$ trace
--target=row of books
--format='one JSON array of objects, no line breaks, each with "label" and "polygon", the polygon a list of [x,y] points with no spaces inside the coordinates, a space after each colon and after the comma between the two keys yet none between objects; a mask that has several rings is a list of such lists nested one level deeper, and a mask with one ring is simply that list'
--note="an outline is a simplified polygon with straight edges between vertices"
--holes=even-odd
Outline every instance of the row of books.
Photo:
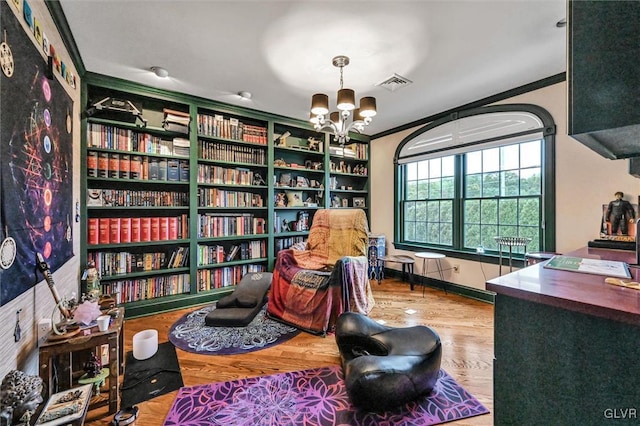
[{"label": "row of books", "polygon": [[212,269],[202,269],[197,271],[197,275],[198,291],[204,291],[237,285],[245,274],[253,272],[262,272],[266,271],[265,265],[249,264],[247,265],[241,265],[229,266]]},{"label": "row of books", "polygon": [[198,214],[198,237],[203,238],[207,238],[233,236],[252,235],[264,234],[266,229],[266,222],[264,218],[256,217],[252,214],[245,213],[236,215],[212,213]]},{"label": "row of books", "polygon": [[237,118],[229,117],[225,117],[219,114],[212,115],[202,114],[198,114],[197,118],[198,124],[198,133],[201,135],[227,139],[237,140],[259,144],[267,145],[267,128],[263,126],[258,126],[240,122]]},{"label": "row of books", "polygon": [[263,148],[256,148],[248,146],[241,146],[219,142],[206,141],[200,140],[198,143],[198,158],[217,161],[246,163],[260,165],[266,165],[266,150]]},{"label": "row of books", "polygon": [[198,245],[198,266],[204,266],[228,262],[239,259],[242,260],[266,258],[266,240],[254,240],[232,245],[225,249],[224,245]]},{"label": "row of books", "polygon": [[101,277],[109,277],[137,272],[150,271],[183,267],[189,266],[188,257],[189,248],[180,246],[170,250],[150,252],[108,251],[101,251],[89,252],[87,257],[89,261],[93,261]]},{"label": "row of books", "polygon": [[198,164],[198,183],[217,184],[240,185],[252,185],[254,180],[254,174],[249,168],[229,168],[205,164]]},{"label": "row of books", "polygon": [[140,190],[118,189],[94,189],[88,188],[87,193],[86,205],[89,207],[187,207],[189,204],[189,193],[176,191]]},{"label": "row of books", "polygon": [[342,146],[330,145],[330,155],[362,160],[366,160],[368,157],[368,145],[361,143],[353,143]]},{"label": "row of books", "polygon": [[188,160],[184,160],[150,157],[146,156],[104,152],[87,151],[87,176],[94,177],[118,179],[151,180],[178,182],[189,182],[189,164]]},{"label": "row of books", "polygon": [[101,218],[89,218],[87,222],[88,228],[87,245],[131,243],[135,242],[168,241],[172,240],[185,239],[189,237],[188,226],[188,214],[182,214],[178,216],[160,217],[123,217]]},{"label": "row of books", "polygon": [[295,244],[300,243],[305,241],[306,236],[294,236],[296,237],[278,238],[275,239],[275,251],[277,252],[281,250],[289,248]]},{"label": "row of books", "polygon": [[104,282],[102,284],[104,294],[114,294],[117,304],[126,303],[172,295],[190,293],[190,274],[178,274],[176,275],[157,276],[137,279],[132,279]]},{"label": "row of books", "polygon": [[198,207],[263,207],[263,197],[259,194],[245,191],[225,190],[217,188],[198,188]]},{"label": "row of books", "polygon": [[87,128],[88,135],[87,142],[88,147],[153,154],[184,156],[189,157],[190,139],[177,137],[170,139],[166,139],[146,133],[139,132],[114,126],[92,123],[88,123]]}]

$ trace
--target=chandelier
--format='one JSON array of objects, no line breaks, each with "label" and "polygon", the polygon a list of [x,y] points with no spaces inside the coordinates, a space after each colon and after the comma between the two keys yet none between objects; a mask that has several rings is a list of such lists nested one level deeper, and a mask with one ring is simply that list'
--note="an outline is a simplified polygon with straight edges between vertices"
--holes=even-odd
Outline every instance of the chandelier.
[{"label": "chandelier", "polygon": [[340,55],[333,58],[332,63],[334,66],[340,68],[340,88],[337,93],[337,111],[329,113],[329,104],[328,95],[320,93],[314,94],[312,98],[310,121],[314,124],[314,128],[318,131],[330,130],[334,136],[334,140],[342,146],[350,140],[349,132],[354,131],[360,133],[364,130],[364,127],[371,123],[372,117],[376,115],[376,99],[373,97],[364,97],[360,99],[360,106],[356,109],[355,100],[355,94],[354,90],[343,87],[343,68],[348,65],[350,61],[348,57]]}]

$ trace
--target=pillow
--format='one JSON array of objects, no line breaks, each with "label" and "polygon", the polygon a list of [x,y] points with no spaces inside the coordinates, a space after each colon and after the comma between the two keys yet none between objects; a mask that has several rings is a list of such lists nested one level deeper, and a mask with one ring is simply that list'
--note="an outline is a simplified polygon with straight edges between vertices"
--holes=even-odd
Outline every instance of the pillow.
[{"label": "pillow", "polygon": [[287,201],[287,206],[290,207],[300,207],[304,206],[304,202],[302,196],[302,191],[286,191]]},{"label": "pillow", "polygon": [[226,308],[236,307],[236,298],[234,294],[230,294],[228,295],[223,297],[217,301],[216,306],[217,309]]},{"label": "pillow", "polygon": [[243,308],[252,308],[256,306],[258,301],[256,297],[252,295],[239,295],[236,299],[236,303],[238,307]]}]

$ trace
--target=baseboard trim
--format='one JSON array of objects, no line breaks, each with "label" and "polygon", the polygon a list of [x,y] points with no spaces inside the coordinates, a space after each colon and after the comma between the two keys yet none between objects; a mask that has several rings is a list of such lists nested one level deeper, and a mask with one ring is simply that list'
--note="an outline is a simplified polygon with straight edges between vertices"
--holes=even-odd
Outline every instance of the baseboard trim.
[{"label": "baseboard trim", "polygon": [[[421,284],[427,287],[434,288],[466,297],[476,300],[492,304],[495,304],[495,293],[490,291],[475,288],[455,283],[447,282],[432,278],[425,278],[418,274],[414,274],[411,279],[414,284],[415,288],[420,288]],[[403,272],[393,269],[384,268],[384,276],[388,277],[401,278]]]}]

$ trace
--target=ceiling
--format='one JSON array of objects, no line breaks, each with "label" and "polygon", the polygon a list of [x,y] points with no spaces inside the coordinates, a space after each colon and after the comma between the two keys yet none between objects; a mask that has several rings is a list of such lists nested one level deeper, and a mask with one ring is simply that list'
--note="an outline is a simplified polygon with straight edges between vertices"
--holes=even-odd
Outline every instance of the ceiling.
[{"label": "ceiling", "polygon": [[[339,70],[331,64],[333,56],[348,55],[352,61],[344,70],[344,87],[355,89],[357,98],[370,95],[377,98],[378,114],[364,133],[372,135],[566,71],[565,28],[557,28],[555,24],[566,16],[566,0],[409,0],[312,1],[238,0],[232,1],[206,0],[59,0],[87,71],[113,76],[153,86],[299,119],[308,119],[311,95],[320,91],[330,95],[330,105],[335,105],[335,93],[339,86]],[[413,82],[391,91],[376,85],[396,74]],[[149,71],[153,65],[168,69],[169,77],[162,80]],[[251,100],[240,99],[239,91],[252,93]]]}]

